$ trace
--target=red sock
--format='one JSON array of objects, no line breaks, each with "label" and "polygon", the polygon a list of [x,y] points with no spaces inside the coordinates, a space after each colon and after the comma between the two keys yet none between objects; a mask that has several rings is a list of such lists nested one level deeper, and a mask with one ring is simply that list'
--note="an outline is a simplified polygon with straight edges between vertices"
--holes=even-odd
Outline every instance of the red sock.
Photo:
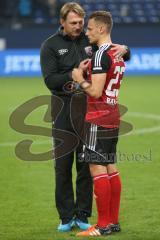
[{"label": "red sock", "polygon": [[119,219],[120,200],[121,192],[121,180],[118,172],[113,172],[115,173],[109,174],[110,185],[111,187],[111,193],[110,210],[110,223],[117,224]]},{"label": "red sock", "polygon": [[108,178],[108,174],[101,174],[99,175],[98,175],[93,178],[94,186],[94,192],[96,201],[98,216],[98,220],[97,225],[102,228],[105,228],[110,222],[110,182]]}]

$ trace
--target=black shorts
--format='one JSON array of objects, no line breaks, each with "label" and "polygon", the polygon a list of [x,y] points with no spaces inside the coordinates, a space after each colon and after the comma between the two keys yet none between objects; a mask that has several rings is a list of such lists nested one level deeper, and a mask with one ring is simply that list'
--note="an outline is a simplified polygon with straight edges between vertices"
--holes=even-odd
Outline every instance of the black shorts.
[{"label": "black shorts", "polygon": [[116,153],[116,148],[118,140],[118,135],[119,129],[117,128],[104,128],[91,123],[90,125],[89,123],[86,132],[86,136],[85,143],[83,147],[83,152],[81,158],[80,156],[80,161],[82,161],[94,164],[103,165],[113,164],[117,162]]}]

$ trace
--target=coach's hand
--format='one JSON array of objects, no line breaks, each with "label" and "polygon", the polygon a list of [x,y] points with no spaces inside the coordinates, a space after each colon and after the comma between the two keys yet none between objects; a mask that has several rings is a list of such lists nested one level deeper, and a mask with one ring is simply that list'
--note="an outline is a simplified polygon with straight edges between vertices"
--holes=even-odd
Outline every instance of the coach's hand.
[{"label": "coach's hand", "polygon": [[85,72],[86,72],[90,61],[90,59],[86,59],[82,61],[81,61],[79,65],[79,68],[83,70]]},{"label": "coach's hand", "polygon": [[127,46],[125,45],[116,44],[112,44],[112,50],[114,50],[115,51],[113,55],[118,58],[121,57],[123,57],[127,52]]}]

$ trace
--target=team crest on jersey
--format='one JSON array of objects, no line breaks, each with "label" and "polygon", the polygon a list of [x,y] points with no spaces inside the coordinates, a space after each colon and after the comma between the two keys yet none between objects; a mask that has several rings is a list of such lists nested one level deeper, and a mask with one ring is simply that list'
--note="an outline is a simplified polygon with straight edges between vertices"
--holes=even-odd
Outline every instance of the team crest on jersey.
[{"label": "team crest on jersey", "polygon": [[86,48],[85,46],[85,51],[88,56],[91,57],[93,53],[92,51],[92,47],[91,46],[87,46]]},{"label": "team crest on jersey", "polygon": [[63,55],[68,52],[68,49],[60,49],[59,51],[58,49],[59,55]]}]

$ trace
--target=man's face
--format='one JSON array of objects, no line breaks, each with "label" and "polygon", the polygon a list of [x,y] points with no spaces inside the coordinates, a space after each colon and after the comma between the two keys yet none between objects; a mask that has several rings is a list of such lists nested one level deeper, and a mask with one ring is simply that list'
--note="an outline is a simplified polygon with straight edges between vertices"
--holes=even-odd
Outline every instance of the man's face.
[{"label": "man's face", "polygon": [[100,34],[100,26],[96,23],[94,19],[89,19],[87,27],[86,36],[87,34],[90,43],[94,43],[96,44],[98,42]]},{"label": "man's face", "polygon": [[61,19],[61,23],[64,29],[64,33],[65,33],[72,38],[75,38],[79,36],[83,29],[84,23],[84,18],[83,18],[77,14],[73,12],[69,12],[66,19],[65,20]]}]

